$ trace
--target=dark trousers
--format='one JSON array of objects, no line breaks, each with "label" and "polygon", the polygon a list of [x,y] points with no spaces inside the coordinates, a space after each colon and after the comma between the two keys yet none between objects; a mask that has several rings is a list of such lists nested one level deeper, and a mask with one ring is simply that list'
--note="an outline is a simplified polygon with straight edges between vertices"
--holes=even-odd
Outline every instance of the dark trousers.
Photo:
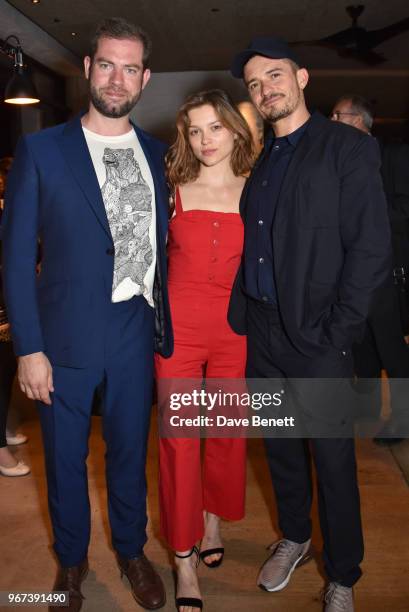
[{"label": "dark trousers", "polygon": [[[329,579],[350,587],[359,579],[361,572],[359,566],[363,557],[363,542],[360,513],[360,501],[357,480],[354,441],[350,438],[314,438],[309,441],[302,439],[280,439],[266,438],[265,442],[268,462],[278,506],[279,526],[285,538],[302,544],[311,537],[311,523],[310,514],[312,498],[311,454],[315,465],[317,477],[320,524],[324,542],[323,554],[325,567]],[[299,353],[293,346],[286,335],[276,309],[249,299],[248,310],[248,358],[246,374],[247,378],[347,378],[352,376],[352,354],[342,353],[333,347],[323,348],[322,356],[309,358]]]},{"label": "dark trousers", "polygon": [[110,323],[105,335],[105,352],[100,363],[88,368],[69,368],[53,365],[54,391],[51,406],[39,403],[39,408],[45,451],[49,505],[55,540],[54,548],[62,567],[78,565],[87,554],[91,522],[86,463],[93,399],[97,387],[101,391],[102,403],[103,434],[106,446],[106,476],[109,518],[114,549],[123,557],[132,558],[141,555],[146,539],[146,485],[145,474],[146,452],[152,397],[153,357],[153,310],[141,296],[126,302],[111,305]]},{"label": "dark trousers", "polygon": [[16,373],[17,365],[13,350],[12,342],[4,342],[0,341],[0,448],[7,446],[6,433],[6,429],[8,410],[11,397],[13,381]]},{"label": "dark trousers", "polygon": [[409,417],[408,399],[409,395],[409,348],[404,341],[398,294],[394,286],[387,286],[377,291],[367,323],[364,337],[362,343],[355,345],[353,349],[355,372],[359,379],[377,379],[371,394],[373,416],[379,415],[381,408],[381,387],[380,383],[381,369],[385,369],[389,377],[392,415],[397,418]]}]

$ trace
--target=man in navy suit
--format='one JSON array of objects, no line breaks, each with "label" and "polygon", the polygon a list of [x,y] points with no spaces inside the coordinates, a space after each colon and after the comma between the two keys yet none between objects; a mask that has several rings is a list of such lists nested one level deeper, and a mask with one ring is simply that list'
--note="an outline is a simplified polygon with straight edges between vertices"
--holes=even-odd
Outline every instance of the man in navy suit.
[{"label": "man in navy suit", "polygon": [[[83,597],[80,588],[88,569],[87,554],[90,532],[90,516],[86,463],[92,401],[97,389],[103,397],[103,432],[106,445],[106,474],[112,542],[122,574],[128,575],[136,602],[148,609],[160,608],[166,601],[162,582],[143,553],[147,533],[145,464],[152,392],[154,348],[167,357],[172,353],[172,337],[166,288],[166,266],[165,247],[168,214],[166,185],[163,170],[164,145],[129,122],[129,115],[150,78],[148,62],[151,45],[148,36],[138,27],[117,18],[105,20],[98,28],[84,63],[90,94],[89,112],[67,123],[20,139],[8,184],[4,228],[4,285],[18,365],[19,384],[28,397],[38,401],[45,449],[49,503],[55,541],[54,546],[60,565],[54,589],[70,592],[70,611],[80,611]],[[35,269],[38,236],[42,246],[41,274],[37,277]]]}]

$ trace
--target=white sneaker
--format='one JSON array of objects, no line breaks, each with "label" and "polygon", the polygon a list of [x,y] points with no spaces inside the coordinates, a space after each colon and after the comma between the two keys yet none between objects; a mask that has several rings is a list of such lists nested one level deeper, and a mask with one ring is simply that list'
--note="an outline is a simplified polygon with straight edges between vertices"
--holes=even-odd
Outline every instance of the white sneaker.
[{"label": "white sneaker", "polygon": [[336,582],[330,582],[326,588],[324,595],[324,612],[354,612],[353,589],[348,587],[343,586]]},{"label": "white sneaker", "polygon": [[28,437],[26,435],[19,433],[17,433],[13,435],[6,432],[6,437],[7,445],[11,446],[20,445],[25,443],[28,441]]},{"label": "white sneaker", "polygon": [[30,469],[23,461],[19,461],[16,466],[12,467],[6,467],[0,465],[0,473],[4,476],[13,477],[24,476],[30,473]]},{"label": "white sneaker", "polygon": [[264,590],[271,592],[280,591],[287,585],[294,570],[300,563],[305,562],[311,558],[310,551],[309,553],[311,539],[301,544],[285,539],[283,539],[272,546],[273,554],[266,560],[261,569],[257,581],[257,585]]}]

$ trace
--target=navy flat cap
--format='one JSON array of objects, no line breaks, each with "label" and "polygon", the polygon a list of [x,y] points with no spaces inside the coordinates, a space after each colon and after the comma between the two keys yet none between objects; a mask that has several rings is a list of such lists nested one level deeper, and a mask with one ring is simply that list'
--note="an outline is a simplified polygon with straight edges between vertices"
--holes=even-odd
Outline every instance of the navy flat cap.
[{"label": "navy flat cap", "polygon": [[275,37],[259,37],[252,40],[249,45],[248,48],[236,55],[231,65],[231,72],[234,77],[241,78],[243,77],[243,70],[246,63],[255,55],[259,55],[274,59],[289,59],[300,65],[299,59],[287,42],[282,39]]}]

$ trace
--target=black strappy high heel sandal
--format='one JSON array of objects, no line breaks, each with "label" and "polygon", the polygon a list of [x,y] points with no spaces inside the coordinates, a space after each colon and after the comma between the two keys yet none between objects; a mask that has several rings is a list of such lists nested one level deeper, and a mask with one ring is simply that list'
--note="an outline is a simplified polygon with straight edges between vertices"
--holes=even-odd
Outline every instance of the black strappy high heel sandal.
[{"label": "black strappy high heel sandal", "polygon": [[[203,603],[201,599],[192,597],[176,597],[176,606],[178,610],[183,606],[195,607],[202,611],[203,608]],[[194,552],[197,557],[196,567],[198,567],[200,560],[200,554],[197,546],[193,546],[193,547],[189,553],[185,555],[180,555],[175,552],[175,557],[183,559],[191,557]]]},{"label": "black strappy high heel sandal", "polygon": [[[222,564],[224,555],[224,547],[215,547],[217,548],[213,548],[205,550],[200,552],[200,558],[203,562],[208,568],[216,568],[220,566]],[[220,558],[209,563],[205,561],[205,558],[214,554],[221,554]]]},{"label": "black strappy high heel sandal", "polygon": [[[204,550],[200,550],[200,558],[203,562],[208,568],[217,568],[222,564],[224,556],[225,551],[224,547],[215,547]],[[215,554],[220,554],[220,558],[216,560],[209,562],[206,561],[206,558]],[[207,527],[208,512],[204,512],[204,519]],[[202,541],[201,544],[202,546]]]}]

